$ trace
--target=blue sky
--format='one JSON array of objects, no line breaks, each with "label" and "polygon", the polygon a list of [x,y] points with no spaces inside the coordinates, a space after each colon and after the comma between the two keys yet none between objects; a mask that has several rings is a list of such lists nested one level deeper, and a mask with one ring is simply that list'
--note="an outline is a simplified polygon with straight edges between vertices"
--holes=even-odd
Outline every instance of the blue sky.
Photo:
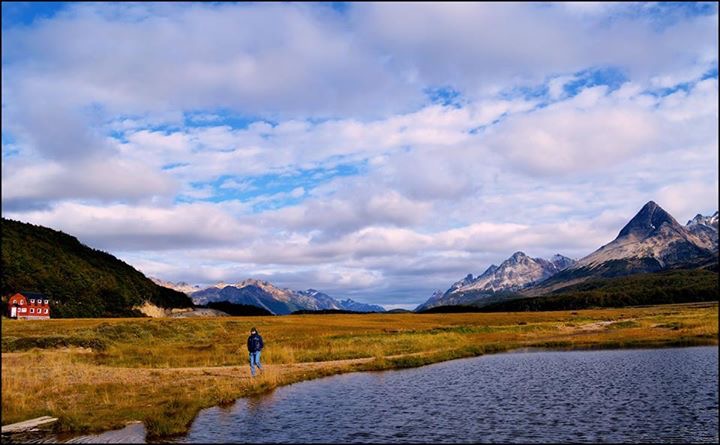
[{"label": "blue sky", "polygon": [[609,241],[646,201],[654,200],[681,221],[718,210],[717,7],[716,3],[562,3],[498,4],[390,3],[183,3],[3,3],[2,216],[61,229],[91,246],[111,252],[152,277],[201,284],[258,277],[292,289],[316,288],[337,297],[396,307],[413,307],[469,273],[476,274],[519,250],[543,258],[559,253],[579,259]]}]

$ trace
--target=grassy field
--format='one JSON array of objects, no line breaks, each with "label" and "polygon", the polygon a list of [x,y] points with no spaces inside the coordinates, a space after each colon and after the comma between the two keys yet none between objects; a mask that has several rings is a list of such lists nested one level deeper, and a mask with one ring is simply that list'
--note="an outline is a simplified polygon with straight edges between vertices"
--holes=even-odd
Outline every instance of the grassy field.
[{"label": "grassy field", "polygon": [[[345,372],[413,367],[440,361],[528,347],[573,349],[679,346],[718,344],[718,303],[707,303],[629,308],[547,312],[435,314],[304,315],[272,317],[242,317],[167,319],[70,319],[42,321],[2,320],[2,425],[45,415],[59,417],[58,431],[87,432],[123,427],[127,421],[143,420],[151,438],[185,432],[198,410],[290,383]],[[264,374],[251,380],[245,344],[251,326],[256,326],[267,344],[263,352]]]}]

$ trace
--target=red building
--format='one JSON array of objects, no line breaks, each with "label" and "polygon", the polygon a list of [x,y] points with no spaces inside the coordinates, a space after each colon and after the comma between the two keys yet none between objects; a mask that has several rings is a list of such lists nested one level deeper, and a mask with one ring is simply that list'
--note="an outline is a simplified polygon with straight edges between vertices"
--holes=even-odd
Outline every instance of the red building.
[{"label": "red building", "polygon": [[9,298],[8,305],[8,314],[10,318],[23,319],[50,319],[50,309],[48,297],[43,294],[30,292],[21,292],[15,294]]}]

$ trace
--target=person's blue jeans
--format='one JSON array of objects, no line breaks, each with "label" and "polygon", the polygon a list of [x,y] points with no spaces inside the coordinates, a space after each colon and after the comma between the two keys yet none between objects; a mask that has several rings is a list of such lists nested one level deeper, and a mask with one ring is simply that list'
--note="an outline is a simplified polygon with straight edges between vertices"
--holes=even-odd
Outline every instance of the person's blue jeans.
[{"label": "person's blue jeans", "polygon": [[250,352],[249,354],[251,373],[252,376],[255,376],[255,371],[254,367],[257,366],[259,370],[263,370],[260,361],[261,351],[257,351],[255,352]]}]

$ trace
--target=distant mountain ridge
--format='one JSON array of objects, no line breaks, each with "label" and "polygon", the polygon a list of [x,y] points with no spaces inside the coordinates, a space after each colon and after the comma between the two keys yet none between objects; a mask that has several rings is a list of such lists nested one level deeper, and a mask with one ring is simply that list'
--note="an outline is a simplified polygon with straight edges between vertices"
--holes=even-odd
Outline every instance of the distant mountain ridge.
[{"label": "distant mountain ridge", "polygon": [[420,311],[439,306],[468,304],[483,298],[490,300],[507,293],[516,292],[535,283],[542,281],[573,264],[574,260],[559,254],[555,255],[549,259],[528,257],[524,252],[517,251],[498,266],[492,264],[478,277],[469,274],[461,280],[455,283],[445,292],[437,291],[424,303],[418,306],[415,310]]},{"label": "distant mountain ridge", "polygon": [[163,280],[155,277],[149,277],[155,284],[178,291],[184,293],[188,295],[194,292],[201,290],[201,287],[197,285],[192,285],[188,283],[184,282],[179,282],[175,283],[168,281]]},{"label": "distant mountain ridge", "polygon": [[710,216],[697,215],[683,227],[672,216],[653,201],[649,201],[620,231],[614,240],[577,261],[558,255],[548,260],[527,257],[523,252],[517,252],[498,266],[492,265],[476,279],[471,274],[454,284],[445,292],[436,291],[427,301],[414,310],[421,311],[440,306],[489,304],[508,299],[544,295],[591,279],[615,277],[680,268],[717,267],[718,257],[718,211]]},{"label": "distant mountain ridge", "polygon": [[324,293],[314,289],[296,291],[289,289],[281,289],[266,281],[249,278],[234,284],[229,284],[221,282],[201,290],[200,286],[191,286],[186,283],[173,283],[157,279],[158,283],[167,283],[167,287],[178,289],[185,289],[196,305],[205,305],[215,302],[225,302],[260,307],[274,314],[283,315],[302,310],[316,311],[325,310],[345,310],[355,312],[382,312],[386,310],[381,306],[356,302],[350,299],[339,301]]}]

